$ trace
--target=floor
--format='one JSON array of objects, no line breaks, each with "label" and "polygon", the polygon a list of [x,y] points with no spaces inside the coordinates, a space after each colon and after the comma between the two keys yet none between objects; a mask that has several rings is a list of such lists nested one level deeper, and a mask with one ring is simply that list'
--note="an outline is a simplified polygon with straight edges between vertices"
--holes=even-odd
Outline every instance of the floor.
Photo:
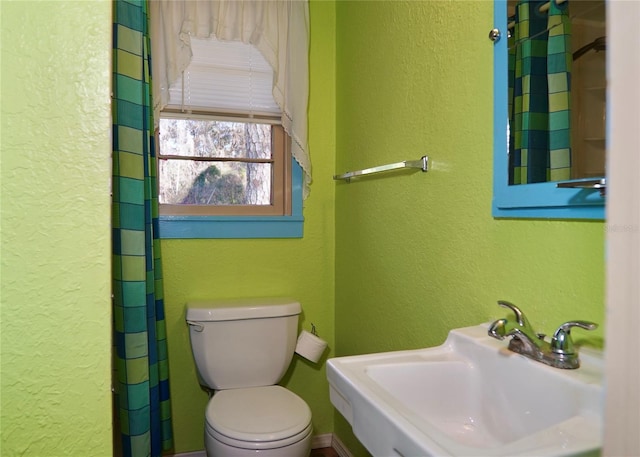
[{"label": "floor", "polygon": [[328,447],[329,448],[324,448],[312,449],[311,452],[310,457],[339,457],[338,453],[332,448]]}]

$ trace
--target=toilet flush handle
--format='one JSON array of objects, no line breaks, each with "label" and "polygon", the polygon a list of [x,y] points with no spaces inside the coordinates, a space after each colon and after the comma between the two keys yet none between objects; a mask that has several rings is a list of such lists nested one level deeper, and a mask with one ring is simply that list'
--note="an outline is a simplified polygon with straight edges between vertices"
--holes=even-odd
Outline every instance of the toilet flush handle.
[{"label": "toilet flush handle", "polygon": [[204,326],[201,323],[193,321],[187,321],[187,323],[191,328],[192,326],[194,330],[198,332],[202,332],[204,330]]}]

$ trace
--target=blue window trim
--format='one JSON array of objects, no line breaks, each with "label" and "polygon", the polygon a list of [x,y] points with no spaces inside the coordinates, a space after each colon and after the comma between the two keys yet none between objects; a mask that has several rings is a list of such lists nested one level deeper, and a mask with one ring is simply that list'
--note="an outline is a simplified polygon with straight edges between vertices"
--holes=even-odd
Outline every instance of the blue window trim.
[{"label": "blue window trim", "polygon": [[296,161],[292,159],[291,181],[292,215],[286,216],[159,216],[159,236],[163,239],[239,239],[262,238],[302,238],[303,234],[302,195],[302,169]]},{"label": "blue window trim", "polygon": [[597,190],[587,189],[559,188],[553,182],[532,184],[508,185],[508,151],[506,134],[508,123],[508,87],[507,76],[508,72],[507,31],[507,0],[494,0],[494,24],[501,32],[501,38],[494,45],[494,140],[493,148],[494,172],[492,214],[497,218],[532,218],[555,219],[590,219],[603,220],[605,216],[605,198],[601,197]]}]

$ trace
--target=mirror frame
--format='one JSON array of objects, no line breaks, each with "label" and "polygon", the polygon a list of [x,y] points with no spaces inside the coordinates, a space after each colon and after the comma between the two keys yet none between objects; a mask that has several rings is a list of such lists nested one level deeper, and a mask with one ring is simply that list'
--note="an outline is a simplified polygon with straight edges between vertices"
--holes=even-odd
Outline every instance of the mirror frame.
[{"label": "mirror frame", "polygon": [[[494,164],[492,215],[496,218],[580,219],[605,220],[605,198],[600,196],[599,191],[594,189],[558,188],[556,182],[512,185],[508,185],[508,82],[507,17],[507,0],[494,0],[494,27],[500,31],[500,39],[493,41],[494,51],[494,97],[493,166]],[[607,113],[609,108],[607,100]]]}]

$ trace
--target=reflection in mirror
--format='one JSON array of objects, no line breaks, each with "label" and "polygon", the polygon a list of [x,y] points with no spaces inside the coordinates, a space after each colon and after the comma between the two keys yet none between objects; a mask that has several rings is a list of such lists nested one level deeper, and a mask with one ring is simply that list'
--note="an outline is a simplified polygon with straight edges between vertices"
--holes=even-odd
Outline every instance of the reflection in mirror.
[{"label": "reflection in mirror", "polygon": [[509,56],[509,185],[599,177],[605,177],[605,141],[606,73],[605,59],[606,41],[605,9],[604,0],[508,0]]}]

